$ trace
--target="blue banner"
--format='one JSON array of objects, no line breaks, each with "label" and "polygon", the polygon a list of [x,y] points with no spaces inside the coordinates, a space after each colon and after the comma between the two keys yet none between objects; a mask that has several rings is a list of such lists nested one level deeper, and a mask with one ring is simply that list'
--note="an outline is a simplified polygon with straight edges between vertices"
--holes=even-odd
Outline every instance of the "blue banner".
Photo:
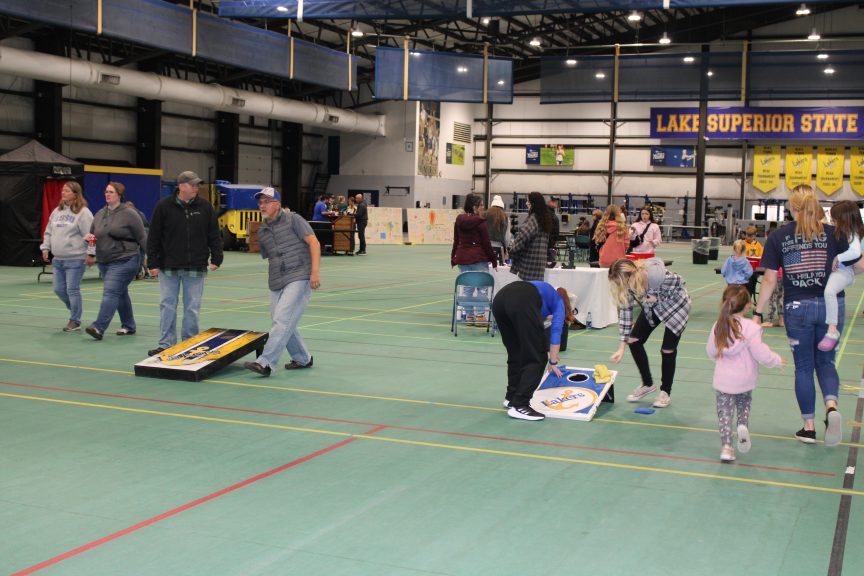
[{"label": "blue banner", "polygon": [[540,165],[540,145],[526,145],[526,164]]},{"label": "blue banner", "polygon": [[689,147],[671,146],[651,146],[651,152],[650,165],[662,167],[676,167],[691,168],[695,167],[696,150],[694,146]]},{"label": "blue banner", "polygon": [[[855,140],[864,138],[864,107],[821,107],[817,108],[789,107],[720,107],[707,109],[706,137],[714,139],[742,139]],[[652,108],[650,122],[651,138],[696,139],[699,131],[699,108]]]}]

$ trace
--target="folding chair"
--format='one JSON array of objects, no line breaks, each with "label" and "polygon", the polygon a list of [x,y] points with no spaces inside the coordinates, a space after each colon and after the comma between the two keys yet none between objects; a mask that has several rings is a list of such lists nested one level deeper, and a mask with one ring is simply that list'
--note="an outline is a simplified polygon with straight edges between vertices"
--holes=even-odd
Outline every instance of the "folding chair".
[{"label": "folding chair", "polygon": [[[481,311],[484,315],[484,321],[471,320],[470,324],[476,326],[485,326],[487,333],[491,331],[491,337],[495,336],[496,326],[492,314],[491,305],[494,295],[494,278],[487,272],[477,271],[461,272],[456,279],[454,289],[454,296],[451,323],[451,330],[458,338],[458,326],[469,324],[468,320],[459,314],[459,308],[466,309],[474,309],[476,313]],[[474,295],[472,290],[466,295],[461,294],[461,287],[477,289],[488,288],[486,295],[480,294]]]}]

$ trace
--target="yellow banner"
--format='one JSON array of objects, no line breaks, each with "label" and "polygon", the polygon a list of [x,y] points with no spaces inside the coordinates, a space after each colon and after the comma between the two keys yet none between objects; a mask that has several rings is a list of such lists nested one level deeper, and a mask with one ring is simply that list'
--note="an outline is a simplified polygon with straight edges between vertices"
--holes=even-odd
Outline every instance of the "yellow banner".
[{"label": "yellow banner", "polygon": [[777,188],[779,184],[781,148],[778,144],[771,146],[755,146],[754,151],[753,180],[753,186],[758,190],[764,193],[767,193]]},{"label": "yellow banner", "polygon": [[801,184],[810,184],[812,177],[812,146],[787,146],[786,150],[785,173],[786,186],[790,190]]},{"label": "yellow banner", "polygon": [[859,196],[864,196],[864,147],[854,146],[850,150],[850,173],[849,178],[850,182],[850,186]]},{"label": "yellow banner", "polygon": [[842,188],[843,182],[845,151],[844,147],[840,146],[819,146],[817,149],[817,175],[816,179],[817,187],[829,196]]}]

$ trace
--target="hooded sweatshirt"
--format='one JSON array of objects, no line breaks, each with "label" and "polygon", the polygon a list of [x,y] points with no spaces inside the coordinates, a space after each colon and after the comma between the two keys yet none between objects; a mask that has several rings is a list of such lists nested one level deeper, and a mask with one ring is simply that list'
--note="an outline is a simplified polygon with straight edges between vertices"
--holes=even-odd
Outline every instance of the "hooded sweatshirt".
[{"label": "hooded sweatshirt", "polygon": [[474,214],[463,213],[457,216],[454,226],[454,238],[451,253],[451,266],[474,264],[484,262],[488,262],[494,266],[498,265],[496,255],[492,248],[485,219],[481,216]]},{"label": "hooded sweatshirt", "polygon": [[101,264],[127,259],[138,255],[141,248],[146,246],[146,233],[144,229],[143,222],[137,213],[124,204],[121,204],[113,210],[106,206],[97,212],[91,226],[91,231],[96,237],[96,259]]},{"label": "hooded sweatshirt", "polygon": [[743,256],[735,257],[734,255],[728,257],[721,268],[721,273],[728,284],[737,284],[742,285],[747,283],[753,273],[753,269],[748,259]]},{"label": "hooded sweatshirt", "polygon": [[715,368],[713,378],[713,388],[721,392],[729,394],[738,394],[751,391],[756,387],[758,375],[758,363],[771,368],[781,365],[782,358],[768,347],[762,340],[762,329],[759,325],[752,321],[737,315],[733,318],[738,320],[741,327],[742,339],[733,341],[732,345],[724,349],[721,357],[717,359],[717,348],[714,335],[716,323],[711,328],[706,349],[708,356],[715,361]]},{"label": "hooded sweatshirt", "polygon": [[73,213],[71,209],[65,204],[56,208],[51,214],[43,236],[43,242],[40,247],[40,251],[49,251],[53,254],[55,259],[64,260],[83,260],[86,254],[87,244],[83,237],[89,233],[93,218],[91,211],[86,207],[82,207],[78,214]]}]

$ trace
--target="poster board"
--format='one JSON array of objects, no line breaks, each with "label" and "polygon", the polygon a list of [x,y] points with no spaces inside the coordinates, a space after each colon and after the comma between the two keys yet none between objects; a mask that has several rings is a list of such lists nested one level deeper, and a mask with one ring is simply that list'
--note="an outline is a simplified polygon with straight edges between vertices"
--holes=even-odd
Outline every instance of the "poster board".
[{"label": "poster board", "polygon": [[368,207],[368,221],[365,233],[367,244],[403,244],[402,219],[402,208]]},{"label": "poster board", "polygon": [[464,211],[453,209],[407,209],[408,229],[408,241],[412,244],[452,244],[453,238],[454,224],[457,216]]}]

